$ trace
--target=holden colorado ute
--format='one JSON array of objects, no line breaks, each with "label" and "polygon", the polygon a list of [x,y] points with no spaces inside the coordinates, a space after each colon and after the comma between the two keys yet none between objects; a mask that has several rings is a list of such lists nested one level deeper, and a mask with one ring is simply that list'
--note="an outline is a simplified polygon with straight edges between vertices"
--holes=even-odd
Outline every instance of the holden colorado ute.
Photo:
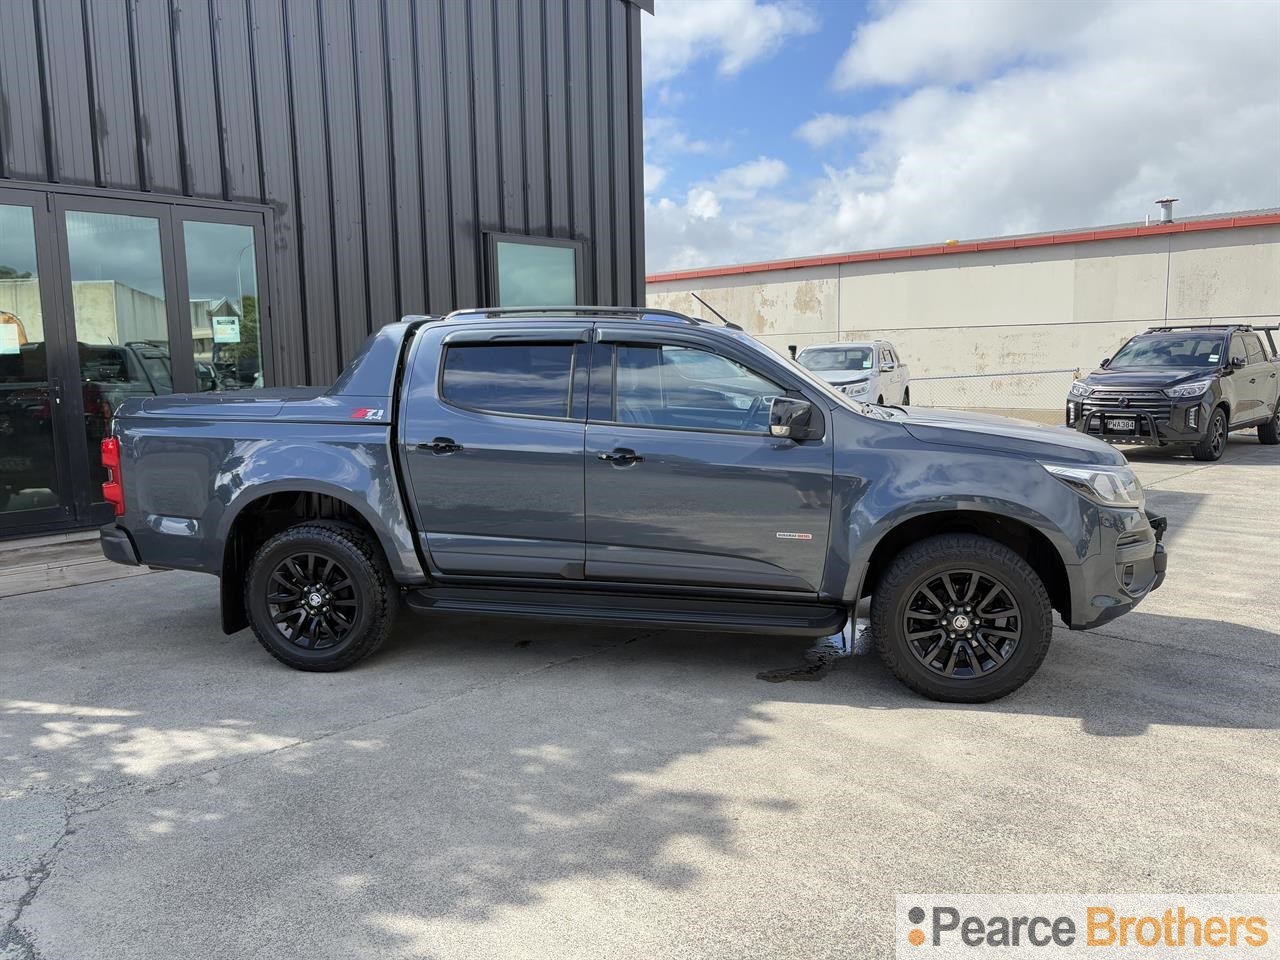
[{"label": "holden colorado ute", "polygon": [[876,406],[856,400],[734,328],[653,309],[574,307],[460,311],[445,317],[409,317],[375,332],[333,386],[133,398],[121,404],[102,452],[116,520],[100,533],[105,556],[119,562],[208,572],[220,578],[222,630],[251,628],[270,655],[298,670],[338,670],[367,657],[384,642],[399,608],[718,632],[823,638],[840,631],[860,599],[869,596],[873,637],[886,664],[907,686],[934,699],[974,703],[1003,696],[1026,682],[1046,656],[1055,609],[1072,629],[1089,629],[1129,611],[1163,581],[1163,520],[1145,512],[1143,490],[1121,455],[1103,441],[1072,431],[981,415]]}]

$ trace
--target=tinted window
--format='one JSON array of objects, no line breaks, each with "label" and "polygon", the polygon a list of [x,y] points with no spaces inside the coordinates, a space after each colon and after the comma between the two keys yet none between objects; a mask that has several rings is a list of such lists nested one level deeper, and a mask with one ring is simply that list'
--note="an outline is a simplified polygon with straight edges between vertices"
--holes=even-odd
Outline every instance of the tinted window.
[{"label": "tinted window", "polygon": [[850,346],[848,347],[832,347],[812,348],[801,351],[797,358],[798,363],[808,369],[818,371],[839,371],[870,370],[874,362],[874,352],[872,346]]},{"label": "tinted window", "polygon": [[1222,364],[1223,337],[1218,335],[1161,335],[1135,338],[1118,351],[1110,364],[1111,368],[1124,367],[1210,367]]},{"label": "tinted window", "polygon": [[567,305],[577,303],[577,254],[575,248],[559,245],[540,245],[532,243],[499,241],[494,245],[497,264],[498,306]]},{"label": "tinted window", "polygon": [[553,417],[567,417],[573,353],[572,344],[504,344],[500,345],[462,345],[448,348],[444,358],[443,397],[454,404],[492,412]]},{"label": "tinted window", "polygon": [[622,346],[617,347],[617,389],[615,419],[621,422],[667,427],[758,432],[766,432],[770,400],[784,392],[776,385],[735,362],[710,352],[678,346]]},{"label": "tinted window", "polygon": [[1266,361],[1266,355],[1257,336],[1255,335],[1249,335],[1244,337],[1244,343],[1246,351],[1246,358],[1249,364],[1262,363]]}]

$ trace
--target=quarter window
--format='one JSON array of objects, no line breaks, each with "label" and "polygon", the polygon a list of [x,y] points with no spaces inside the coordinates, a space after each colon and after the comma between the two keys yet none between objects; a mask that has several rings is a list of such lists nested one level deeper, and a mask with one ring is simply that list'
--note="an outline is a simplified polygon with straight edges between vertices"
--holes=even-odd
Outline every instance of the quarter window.
[{"label": "quarter window", "polygon": [[561,418],[568,417],[573,361],[573,344],[514,344],[492,345],[455,345],[446,349],[441,392],[445,400],[456,405],[496,413]]},{"label": "quarter window", "polygon": [[672,345],[620,345],[617,349],[617,376],[615,421],[661,427],[752,432],[767,432],[770,401],[785,392],[775,384],[731,360],[707,351]]}]

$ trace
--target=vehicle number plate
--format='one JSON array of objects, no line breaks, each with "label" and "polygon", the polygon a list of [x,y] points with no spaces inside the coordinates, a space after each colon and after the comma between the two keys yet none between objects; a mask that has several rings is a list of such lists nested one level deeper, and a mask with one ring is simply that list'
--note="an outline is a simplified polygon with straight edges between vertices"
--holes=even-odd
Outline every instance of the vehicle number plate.
[{"label": "vehicle number plate", "polygon": [[1106,428],[1108,432],[1123,433],[1133,433],[1136,425],[1136,420],[1133,418],[1126,418],[1108,417],[1106,420]]}]

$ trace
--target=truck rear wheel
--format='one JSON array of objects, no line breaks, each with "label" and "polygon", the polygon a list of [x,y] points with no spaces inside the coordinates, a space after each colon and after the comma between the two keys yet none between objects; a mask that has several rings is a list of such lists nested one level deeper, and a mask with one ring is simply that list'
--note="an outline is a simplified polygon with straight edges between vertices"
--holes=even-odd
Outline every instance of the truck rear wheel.
[{"label": "truck rear wheel", "polygon": [[1047,653],[1052,633],[1052,605],[1042,581],[1028,563],[1011,549],[987,538],[970,534],[946,534],[919,541],[896,556],[876,586],[871,605],[873,635],[882,660],[905,685],[929,698],[947,702],[977,703],[998,699],[1021,687],[1037,670]]},{"label": "truck rear wheel", "polygon": [[1276,412],[1270,420],[1258,426],[1257,431],[1260,443],[1264,445],[1273,445],[1280,444],[1280,402],[1278,402]]},{"label": "truck rear wheel", "polygon": [[364,531],[339,522],[306,522],[287,529],[268,540],[255,554],[246,578],[246,609],[256,637],[272,656],[297,670],[334,671],[347,668],[377,650],[388,637],[398,605],[398,591],[378,547]]}]

